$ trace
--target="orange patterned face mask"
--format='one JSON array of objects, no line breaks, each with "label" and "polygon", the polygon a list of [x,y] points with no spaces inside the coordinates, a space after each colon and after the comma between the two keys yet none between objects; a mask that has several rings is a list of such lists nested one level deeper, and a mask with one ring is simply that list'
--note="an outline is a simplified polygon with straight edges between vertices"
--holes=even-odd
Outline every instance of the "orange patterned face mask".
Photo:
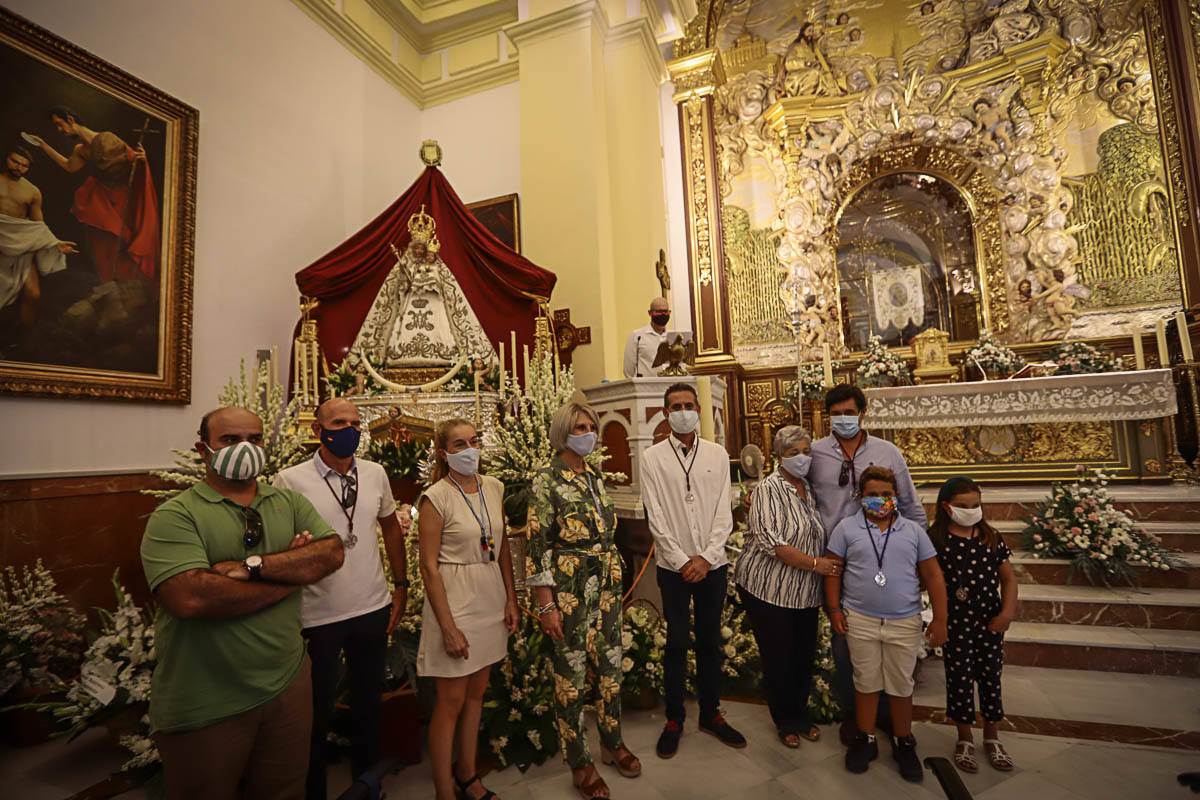
[{"label": "orange patterned face mask", "polygon": [[896,499],[893,497],[885,497],[876,496],[872,497],[863,497],[861,501],[865,514],[869,517],[875,519],[883,519],[895,513],[896,509]]}]

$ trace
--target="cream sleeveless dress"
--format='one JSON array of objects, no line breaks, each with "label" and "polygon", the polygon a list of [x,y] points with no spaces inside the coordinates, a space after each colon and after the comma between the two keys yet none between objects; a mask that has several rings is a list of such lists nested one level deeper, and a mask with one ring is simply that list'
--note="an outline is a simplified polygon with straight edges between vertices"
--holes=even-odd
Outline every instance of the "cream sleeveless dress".
[{"label": "cream sleeveless dress", "polygon": [[[506,657],[508,634],[504,624],[506,594],[498,559],[504,531],[503,484],[495,478],[479,475],[479,484],[484,497],[491,534],[495,542],[497,561],[490,561],[480,545],[481,526],[457,488],[447,479],[440,480],[423,494],[443,518],[443,527],[438,565],[453,621],[468,641],[468,659],[452,658],[446,653],[441,628],[426,596],[422,616],[422,630],[417,659],[418,674],[422,676],[445,677],[467,676]],[[482,514],[478,494],[468,492],[466,496],[473,504],[476,514]]]}]

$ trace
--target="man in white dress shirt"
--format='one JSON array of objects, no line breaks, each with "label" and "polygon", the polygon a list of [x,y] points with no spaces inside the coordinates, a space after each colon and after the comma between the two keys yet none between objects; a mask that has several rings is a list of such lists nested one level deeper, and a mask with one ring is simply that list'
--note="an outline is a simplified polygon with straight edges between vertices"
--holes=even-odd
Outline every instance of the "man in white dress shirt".
[{"label": "man in white dress shirt", "polygon": [[639,377],[657,377],[658,368],[652,366],[661,343],[666,340],[668,333],[666,326],[670,319],[669,301],[662,297],[656,297],[651,302],[648,313],[651,323],[630,332],[625,349],[623,371],[626,378]]},{"label": "man in white dress shirt", "polygon": [[[354,457],[362,431],[358,409],[345,398],[333,398],[318,407],[312,430],[322,443],[312,459],[280,472],[274,485],[301,492],[342,539],[345,556],[342,568],[303,590],[301,621],[311,661],[314,711],[306,791],[306,800],[326,800],[325,746],[337,688],[340,656],[344,650],[349,676],[351,721],[351,777],[356,778],[380,761],[380,716],[388,636],[403,613],[407,597],[405,535],[413,522],[406,506],[399,518],[386,473],[381,465]],[[386,549],[397,587],[389,594],[377,543],[376,524],[381,528]]]},{"label": "man in white dress shirt", "polygon": [[699,403],[695,388],[680,382],[669,387],[664,394],[664,408],[673,434],[647,449],[641,459],[642,498],[656,548],[657,576],[667,628],[664,668],[667,722],[655,749],[662,759],[676,755],[685,717],[684,702],[687,654],[691,631],[690,615],[695,614],[696,692],[700,708],[699,728],[735,748],[746,747],[746,739],[726,722],[719,708],[721,659],[721,619],[727,587],[729,561],[724,548],[733,526],[730,498],[730,471],[728,455],[722,446],[699,438]]}]

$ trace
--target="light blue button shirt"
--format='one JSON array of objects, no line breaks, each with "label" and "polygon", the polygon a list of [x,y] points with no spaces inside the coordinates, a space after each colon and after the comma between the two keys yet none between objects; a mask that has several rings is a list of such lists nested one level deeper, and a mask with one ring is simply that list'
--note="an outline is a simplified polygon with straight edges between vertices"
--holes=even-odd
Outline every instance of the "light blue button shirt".
[{"label": "light blue button shirt", "polygon": [[[922,524],[898,516],[888,533],[880,529],[860,513],[842,520],[835,529],[827,546],[829,551],[845,559],[842,583],[842,605],[858,613],[880,618],[899,619],[919,614],[922,609],[917,568],[918,562],[936,557],[936,552]],[[875,578],[882,568],[887,583],[882,587],[877,584]],[[883,562],[881,569],[877,553],[882,554]]]},{"label": "light blue button shirt", "polygon": [[869,435],[855,452],[853,476],[845,486],[839,486],[839,477],[845,457],[833,434],[812,443],[812,463],[807,477],[812,487],[825,530],[832,531],[844,519],[856,514],[861,517],[861,506],[854,484],[868,466],[876,465],[890,469],[897,477],[897,505],[901,516],[924,527],[928,527],[928,518],[918,496],[903,455],[895,445],[883,439]]}]

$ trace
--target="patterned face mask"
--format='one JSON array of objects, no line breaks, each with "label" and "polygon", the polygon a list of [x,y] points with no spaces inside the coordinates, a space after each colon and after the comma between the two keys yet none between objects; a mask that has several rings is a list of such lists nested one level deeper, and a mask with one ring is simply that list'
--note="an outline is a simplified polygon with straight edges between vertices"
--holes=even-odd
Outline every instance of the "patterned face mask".
[{"label": "patterned face mask", "polygon": [[211,455],[209,465],[219,476],[232,481],[243,481],[251,479],[258,475],[265,463],[265,454],[261,447],[248,441],[244,441],[215,450],[205,444]]},{"label": "patterned face mask", "polygon": [[872,497],[863,497],[861,501],[865,512],[867,516],[876,519],[888,517],[896,511],[896,501],[894,497],[886,497],[874,496]]}]

